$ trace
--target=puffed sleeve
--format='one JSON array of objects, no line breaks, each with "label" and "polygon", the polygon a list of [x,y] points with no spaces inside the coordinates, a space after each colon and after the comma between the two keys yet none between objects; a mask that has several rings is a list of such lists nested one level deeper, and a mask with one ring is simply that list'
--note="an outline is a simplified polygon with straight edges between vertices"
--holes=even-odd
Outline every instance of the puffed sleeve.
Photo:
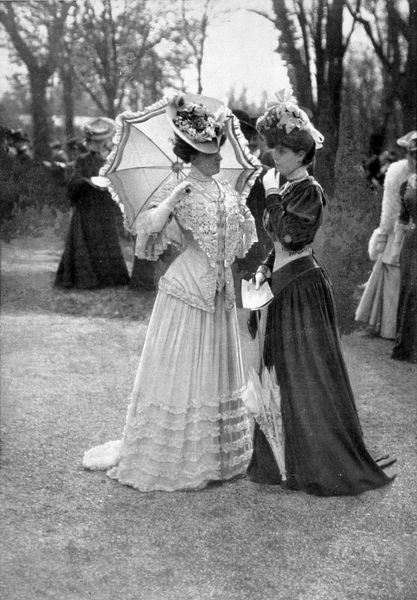
[{"label": "puffed sleeve", "polygon": [[272,194],[266,197],[266,208],[268,212],[269,228],[273,234],[281,243],[284,248],[290,251],[298,251],[313,241],[316,233],[320,226],[322,221],[323,206],[325,202],[322,189],[317,183],[307,182],[301,182],[286,195]]},{"label": "puffed sleeve", "polygon": [[135,223],[136,242],[135,247],[135,255],[139,258],[155,261],[167,248],[171,244],[181,248],[182,242],[182,237],[180,229],[174,216],[175,212],[175,208],[169,195],[170,189],[164,188],[165,199],[161,200],[156,197],[138,216]]},{"label": "puffed sleeve", "polygon": [[404,161],[398,161],[391,164],[387,171],[384,182],[384,189],[382,203],[380,222],[379,227],[380,233],[387,235],[391,234],[394,230],[395,223],[398,218],[400,207],[400,188],[406,177],[404,173]]}]

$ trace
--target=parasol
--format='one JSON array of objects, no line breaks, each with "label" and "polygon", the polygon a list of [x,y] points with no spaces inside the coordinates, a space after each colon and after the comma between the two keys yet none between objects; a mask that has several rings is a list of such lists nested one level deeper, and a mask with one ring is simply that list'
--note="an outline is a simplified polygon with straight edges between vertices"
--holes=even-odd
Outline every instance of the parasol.
[{"label": "parasol", "polygon": [[246,389],[242,397],[247,408],[252,413],[260,428],[266,437],[273,453],[281,475],[282,481],[286,481],[285,453],[284,446],[284,435],[281,411],[280,390],[276,380],[275,372],[270,372],[267,367],[263,367],[260,377],[253,368],[250,372]]},{"label": "parasol", "polygon": [[270,371],[264,364],[259,322],[258,311],[256,311],[258,323],[257,328],[261,359],[261,368],[260,375],[252,368],[249,372],[246,388],[242,396],[242,398],[249,412],[252,413],[260,428],[267,439],[272,451],[281,475],[282,481],[286,481],[285,451],[284,436],[284,429],[281,410],[281,399],[280,390],[274,368]]},{"label": "parasol", "polygon": [[[125,112],[116,117],[116,133],[113,143],[113,148],[95,183],[107,186],[124,214],[126,228],[133,233],[136,218],[143,208],[148,205],[154,195],[161,187],[186,177],[189,167],[178,160],[173,151],[173,131],[166,113],[166,109],[173,97],[166,97],[140,112]],[[221,150],[222,160],[220,173],[215,176],[218,181],[227,180],[242,196],[246,197],[260,170],[261,166],[257,158],[250,153],[247,142],[241,131],[238,119],[232,115],[226,122],[225,132],[227,139]],[[187,94],[188,98],[197,103],[202,101],[201,97]],[[217,100],[209,99],[221,106]]]}]

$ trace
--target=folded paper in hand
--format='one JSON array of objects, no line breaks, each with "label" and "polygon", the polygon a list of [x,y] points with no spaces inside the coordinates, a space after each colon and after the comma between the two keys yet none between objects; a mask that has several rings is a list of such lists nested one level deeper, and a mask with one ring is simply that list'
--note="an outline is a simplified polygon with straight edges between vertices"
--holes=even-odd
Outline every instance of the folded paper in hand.
[{"label": "folded paper in hand", "polygon": [[257,291],[252,279],[249,281],[242,279],[241,284],[241,289],[242,303],[243,307],[253,310],[261,309],[268,305],[273,300],[273,294],[268,283],[264,282]]}]

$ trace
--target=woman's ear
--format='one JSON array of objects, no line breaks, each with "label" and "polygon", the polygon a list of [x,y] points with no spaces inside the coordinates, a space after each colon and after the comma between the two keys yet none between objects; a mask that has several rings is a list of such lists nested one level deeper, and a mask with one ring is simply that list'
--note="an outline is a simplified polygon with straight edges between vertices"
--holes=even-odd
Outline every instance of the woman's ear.
[{"label": "woman's ear", "polygon": [[297,154],[297,158],[299,159],[300,165],[302,164],[305,157],[307,153],[303,150],[298,150],[296,154]]}]

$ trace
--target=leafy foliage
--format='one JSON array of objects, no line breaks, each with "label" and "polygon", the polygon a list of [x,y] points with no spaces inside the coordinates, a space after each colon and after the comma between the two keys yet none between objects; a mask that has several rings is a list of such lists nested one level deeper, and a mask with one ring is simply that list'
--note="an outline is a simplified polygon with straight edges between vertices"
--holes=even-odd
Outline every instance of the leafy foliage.
[{"label": "leafy foliage", "polygon": [[2,155],[1,159],[0,182],[0,196],[2,200],[0,207],[0,232],[6,241],[20,235],[41,235],[46,226],[54,226],[62,212],[68,211],[69,205],[66,195],[66,190],[62,183],[50,173],[41,165],[30,161],[22,163],[18,160]]},{"label": "leafy foliage", "polygon": [[369,236],[378,224],[381,202],[381,193],[371,188],[366,179],[362,167],[363,152],[356,142],[351,124],[351,114],[346,106],[342,116],[340,143],[336,161],[336,186],[334,194],[329,198],[318,250],[318,254],[329,273],[333,285],[340,326],[343,333],[351,332],[355,325],[354,318],[355,307],[358,301],[358,287],[368,279],[372,266],[367,253]]}]

